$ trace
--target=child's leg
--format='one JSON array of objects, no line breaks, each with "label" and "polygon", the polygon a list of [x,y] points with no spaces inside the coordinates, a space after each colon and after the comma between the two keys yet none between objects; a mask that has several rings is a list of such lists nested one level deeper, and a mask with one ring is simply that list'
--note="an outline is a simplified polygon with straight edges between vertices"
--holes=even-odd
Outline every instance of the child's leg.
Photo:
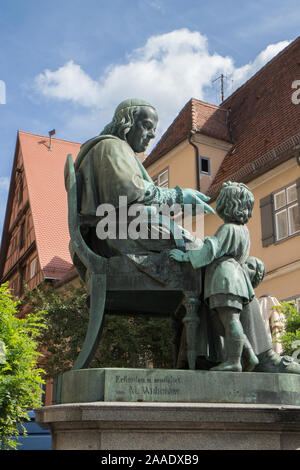
[{"label": "child's leg", "polygon": [[259,361],[253,350],[251,345],[246,335],[244,335],[244,339],[243,358],[243,370],[248,372],[252,371],[259,362]]},{"label": "child's leg", "polygon": [[209,370],[230,371],[242,371],[241,357],[245,341],[245,337],[244,333],[239,317],[239,310],[233,308],[227,307],[217,309],[221,321],[224,327],[225,333],[224,337],[227,355],[227,359],[226,361]]}]

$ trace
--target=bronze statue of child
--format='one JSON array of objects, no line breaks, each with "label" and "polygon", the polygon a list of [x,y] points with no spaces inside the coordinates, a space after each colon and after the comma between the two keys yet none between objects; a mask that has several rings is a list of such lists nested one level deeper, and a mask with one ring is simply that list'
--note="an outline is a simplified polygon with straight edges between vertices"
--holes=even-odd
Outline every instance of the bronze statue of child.
[{"label": "bronze statue of child", "polygon": [[202,245],[199,249],[192,250],[185,253],[176,249],[170,251],[169,257],[180,262],[190,262],[195,269],[205,266],[204,299],[208,304],[210,309],[216,310],[223,326],[224,340],[227,357],[225,361],[209,370],[228,371],[242,371],[242,354],[244,363],[244,370],[252,371],[259,362],[244,332],[240,319],[240,314],[243,309],[255,296],[251,281],[249,268],[247,264],[250,248],[250,238],[248,229],[245,224],[251,219],[254,202],[254,196],[246,185],[240,183],[228,182],[224,183],[216,201],[216,211],[224,222],[219,228],[214,236],[205,238]]}]

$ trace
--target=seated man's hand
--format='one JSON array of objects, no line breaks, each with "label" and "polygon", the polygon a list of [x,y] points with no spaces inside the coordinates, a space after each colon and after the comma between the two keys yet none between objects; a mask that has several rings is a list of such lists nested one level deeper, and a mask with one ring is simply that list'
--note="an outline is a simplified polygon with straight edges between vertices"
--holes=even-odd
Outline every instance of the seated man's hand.
[{"label": "seated man's hand", "polygon": [[198,191],[188,188],[184,188],[183,190],[182,188],[183,194],[184,205],[185,204],[189,204],[193,206],[194,207],[198,205],[202,205],[204,209],[204,213],[210,212],[209,213],[215,214],[215,212],[206,202],[210,200],[210,197],[209,197]]},{"label": "seated man's hand", "polygon": [[181,252],[183,251],[176,249],[174,249],[169,252],[169,258],[170,258],[179,262],[188,262],[189,260],[187,253]]}]

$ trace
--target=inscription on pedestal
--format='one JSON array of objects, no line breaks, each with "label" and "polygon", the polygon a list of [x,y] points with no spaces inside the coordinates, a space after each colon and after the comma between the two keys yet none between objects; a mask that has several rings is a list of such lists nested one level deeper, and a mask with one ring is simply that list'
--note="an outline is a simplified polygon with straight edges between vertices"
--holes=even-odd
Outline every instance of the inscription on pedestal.
[{"label": "inscription on pedestal", "polygon": [[105,399],[107,399],[108,395],[111,400],[122,401],[175,401],[182,395],[184,383],[183,379],[180,375],[181,372],[172,374],[161,371],[153,371],[150,369],[139,373],[124,371],[125,372],[119,371],[112,374],[110,371],[106,371],[105,390]]}]

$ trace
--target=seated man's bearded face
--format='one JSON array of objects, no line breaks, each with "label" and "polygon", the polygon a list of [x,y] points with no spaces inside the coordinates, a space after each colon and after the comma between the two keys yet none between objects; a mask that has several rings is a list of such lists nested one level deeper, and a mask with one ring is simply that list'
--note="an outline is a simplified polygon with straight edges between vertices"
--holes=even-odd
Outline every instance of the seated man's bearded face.
[{"label": "seated man's bearded face", "polygon": [[145,151],[151,139],[155,137],[155,133],[158,121],[157,112],[152,108],[148,106],[146,107],[141,107],[136,117],[134,124],[126,136],[126,140],[135,153],[140,153]]}]

